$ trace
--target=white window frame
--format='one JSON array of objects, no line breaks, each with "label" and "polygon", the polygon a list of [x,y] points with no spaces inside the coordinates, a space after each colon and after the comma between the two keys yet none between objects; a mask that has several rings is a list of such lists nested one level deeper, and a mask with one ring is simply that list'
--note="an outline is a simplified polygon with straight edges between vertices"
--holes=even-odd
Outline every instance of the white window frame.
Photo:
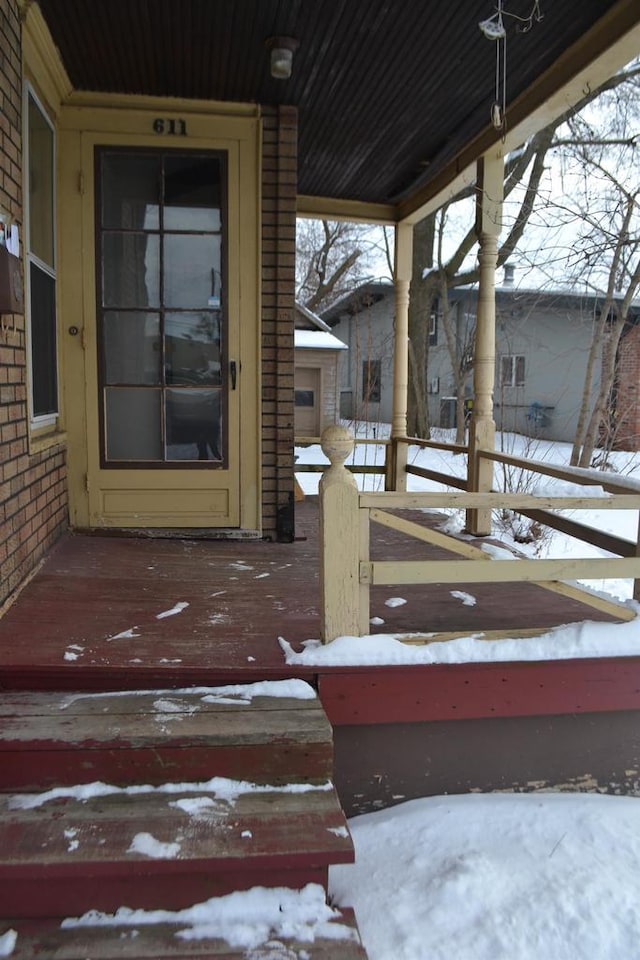
[{"label": "white window frame", "polygon": [[[526,359],[524,355],[502,355],[500,359],[500,387],[521,387],[525,385],[526,377]],[[521,361],[522,374],[521,379],[517,378],[519,364],[518,361]],[[507,361],[509,364],[509,374],[505,377]]]},{"label": "white window frame", "polygon": [[[52,121],[47,109],[31,84],[26,80],[23,89],[23,124],[24,242],[26,326],[28,366],[28,404],[30,430],[35,431],[47,430],[57,426],[60,415],[60,349],[56,315],[55,361],[56,367],[56,412],[34,416],[33,375],[33,347],[31,331],[31,264],[53,279],[56,289],[57,302],[57,219],[56,215],[57,205],[56,179],[57,157],[57,141],[55,125]],[[29,138],[29,100],[30,96],[51,130],[53,151],[52,164],[52,194],[53,264],[49,265],[31,252],[30,223],[30,198],[29,165],[31,144]]]}]

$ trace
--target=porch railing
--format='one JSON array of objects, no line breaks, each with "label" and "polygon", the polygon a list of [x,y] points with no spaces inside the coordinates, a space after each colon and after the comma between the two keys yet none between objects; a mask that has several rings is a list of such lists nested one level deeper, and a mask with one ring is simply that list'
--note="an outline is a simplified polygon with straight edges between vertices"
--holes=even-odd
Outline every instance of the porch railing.
[{"label": "porch railing", "polygon": [[[343,427],[329,427],[323,436],[322,448],[331,463],[322,476],[320,491],[322,615],[322,635],[325,643],[343,635],[364,635],[369,633],[369,593],[372,585],[534,582],[550,590],[580,600],[623,620],[633,619],[634,613],[629,607],[587,592],[566,581],[581,579],[634,578],[635,596],[640,582],[640,551],[638,536],[632,542],[591,529],[553,511],[597,509],[640,510],[640,486],[596,472],[530,461],[497,452],[481,452],[484,458],[538,475],[568,480],[581,486],[601,486],[608,496],[554,495],[499,491],[479,493],[466,490],[467,481],[432,470],[407,465],[406,471],[459,489],[425,493],[388,492],[378,493],[360,492],[351,473],[343,466],[353,447],[353,440]],[[615,554],[613,558],[534,559],[514,557],[508,560],[496,560],[470,541],[456,539],[399,515],[398,511],[421,509],[510,510]],[[370,523],[378,523],[430,545],[443,547],[455,556],[450,560],[372,560],[369,551]],[[451,450],[451,445],[406,439],[402,442]],[[428,628],[427,624],[416,624],[416,630]]]}]

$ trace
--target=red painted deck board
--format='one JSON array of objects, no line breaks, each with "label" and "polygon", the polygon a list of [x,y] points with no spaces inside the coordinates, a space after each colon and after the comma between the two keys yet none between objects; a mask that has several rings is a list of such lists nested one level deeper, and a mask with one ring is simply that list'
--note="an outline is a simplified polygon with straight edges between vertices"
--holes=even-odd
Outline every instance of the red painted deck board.
[{"label": "red painted deck board", "polygon": [[[191,788],[166,792],[145,792],[95,797],[82,801],[66,797],[53,798],[33,809],[17,809],[11,794],[0,795],[0,901],[7,916],[69,915],[92,908],[111,911],[124,903],[132,907],[180,909],[200,899],[258,885],[274,886],[310,882],[321,882],[330,863],[353,862],[353,848],[334,788],[293,793],[283,790],[244,793],[232,801],[218,799],[214,790]],[[138,851],[133,838],[150,834],[154,843],[151,854]],[[203,809],[194,814],[174,805],[181,800],[197,801]]]},{"label": "red painted deck board", "polygon": [[325,673],[319,678],[319,694],[331,723],[335,726],[345,726],[475,719],[496,717],[540,716],[632,710],[640,710],[640,657],[558,661],[414,666],[409,668],[372,668],[360,671]]},{"label": "red painted deck board", "polygon": [[[0,620],[0,686],[25,688],[108,689],[217,683],[292,676],[313,676],[313,670],[287,666],[277,638],[282,635],[295,646],[320,634],[316,503],[309,499],[297,507],[308,537],[290,544],[67,535],[54,547],[41,569]],[[530,584],[459,584],[476,598],[476,606],[464,606],[445,585],[393,587],[375,587],[371,593],[371,614],[385,620],[371,632],[399,632],[448,630],[513,629],[535,623],[543,627],[587,619],[609,619],[598,611]],[[390,558],[447,557],[446,553],[373,524],[372,555]],[[158,620],[158,615],[178,603],[189,604],[178,614]],[[407,601],[403,606],[387,607],[384,600],[399,594]],[[422,523],[438,522],[434,515],[421,514]],[[114,639],[129,630],[133,635]]]},{"label": "red painted deck board", "polygon": [[294,778],[322,782],[332,777],[332,731],[318,699],[257,697],[249,702],[210,702],[205,688],[199,693],[182,690],[116,694],[72,694],[5,692],[0,699],[0,790],[26,790],[100,780],[120,784],[139,782],[161,784],[175,776],[182,780],[201,781],[217,775],[263,783],[280,783]]}]

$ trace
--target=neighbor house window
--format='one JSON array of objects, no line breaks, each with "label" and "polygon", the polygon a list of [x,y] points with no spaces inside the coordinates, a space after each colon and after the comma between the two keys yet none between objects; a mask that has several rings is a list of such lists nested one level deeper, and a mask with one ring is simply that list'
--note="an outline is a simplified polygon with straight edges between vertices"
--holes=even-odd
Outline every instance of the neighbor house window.
[{"label": "neighbor house window", "polygon": [[429,327],[429,345],[433,346],[437,345],[438,339],[438,315],[435,311],[430,314]]},{"label": "neighbor house window", "polygon": [[362,369],[362,397],[363,401],[368,402],[379,403],[381,399],[381,360],[369,360],[363,362]]},{"label": "neighbor house window", "polygon": [[56,312],[55,219],[55,137],[53,128],[43,108],[31,90],[27,87],[25,101],[25,156],[26,178],[25,189],[26,211],[26,228],[25,235],[30,373],[30,398],[32,427],[46,427],[56,423],[58,412],[58,390]]},{"label": "neighbor house window", "polygon": [[523,386],[525,382],[525,357],[521,355],[505,355],[501,357],[501,365],[500,386]]}]

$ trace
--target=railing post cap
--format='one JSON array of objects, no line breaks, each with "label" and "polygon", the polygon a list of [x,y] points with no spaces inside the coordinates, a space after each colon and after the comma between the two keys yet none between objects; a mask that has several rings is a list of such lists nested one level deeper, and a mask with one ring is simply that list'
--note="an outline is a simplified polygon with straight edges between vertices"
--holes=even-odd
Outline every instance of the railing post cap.
[{"label": "railing post cap", "polygon": [[326,427],[321,436],[321,449],[332,465],[342,464],[353,450],[355,441],[349,429],[341,425],[335,424]]}]

